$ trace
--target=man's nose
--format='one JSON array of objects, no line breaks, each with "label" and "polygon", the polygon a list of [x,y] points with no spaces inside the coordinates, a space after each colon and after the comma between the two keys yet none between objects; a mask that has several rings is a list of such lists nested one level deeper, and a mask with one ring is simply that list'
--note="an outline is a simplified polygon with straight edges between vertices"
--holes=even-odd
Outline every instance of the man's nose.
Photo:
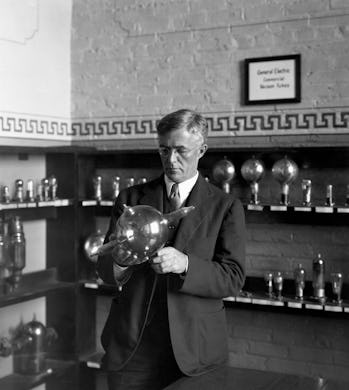
[{"label": "man's nose", "polygon": [[169,152],[168,159],[170,162],[174,162],[177,161],[177,153],[176,149],[170,149]]}]

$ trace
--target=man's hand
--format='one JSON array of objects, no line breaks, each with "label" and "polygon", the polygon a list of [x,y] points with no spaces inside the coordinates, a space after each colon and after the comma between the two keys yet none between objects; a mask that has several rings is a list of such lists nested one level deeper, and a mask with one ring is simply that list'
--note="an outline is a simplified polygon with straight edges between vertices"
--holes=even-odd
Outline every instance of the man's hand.
[{"label": "man's hand", "polygon": [[151,262],[153,270],[157,273],[160,274],[172,273],[181,274],[187,271],[188,261],[188,256],[183,253],[172,247],[164,247],[157,252],[157,256],[153,258]]}]

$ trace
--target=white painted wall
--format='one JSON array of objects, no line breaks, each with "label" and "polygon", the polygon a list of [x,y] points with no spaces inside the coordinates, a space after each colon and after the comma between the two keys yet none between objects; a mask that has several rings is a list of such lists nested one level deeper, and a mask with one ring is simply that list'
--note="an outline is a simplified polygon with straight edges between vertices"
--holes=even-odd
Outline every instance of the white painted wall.
[{"label": "white painted wall", "polygon": [[72,0],[1,0],[0,6],[0,111],[7,112],[34,114],[70,118],[70,45],[71,17]]}]

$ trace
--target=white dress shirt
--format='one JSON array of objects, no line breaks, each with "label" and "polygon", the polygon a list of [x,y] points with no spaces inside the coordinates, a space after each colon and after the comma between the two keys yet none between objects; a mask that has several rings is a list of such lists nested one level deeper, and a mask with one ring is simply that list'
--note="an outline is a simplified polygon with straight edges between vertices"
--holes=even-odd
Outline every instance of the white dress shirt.
[{"label": "white dress shirt", "polygon": [[[185,181],[178,183],[178,189],[181,202],[182,206],[187,199],[198,178],[198,172],[196,172],[196,173],[192,178],[188,179]],[[166,187],[167,195],[169,196],[171,191],[172,185],[175,183],[172,181],[165,175],[164,178]]]}]

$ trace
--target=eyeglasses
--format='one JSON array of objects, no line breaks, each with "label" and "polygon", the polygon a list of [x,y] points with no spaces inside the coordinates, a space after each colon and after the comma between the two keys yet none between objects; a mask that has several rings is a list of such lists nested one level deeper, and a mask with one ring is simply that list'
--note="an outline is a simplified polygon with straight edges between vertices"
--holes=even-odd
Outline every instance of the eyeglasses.
[{"label": "eyeglasses", "polygon": [[187,156],[192,152],[197,149],[201,147],[202,145],[198,146],[200,147],[195,147],[191,149],[186,149],[186,148],[181,146],[179,147],[167,148],[169,147],[159,147],[159,154],[163,157],[168,157],[171,153],[173,151],[178,155],[182,157],[186,157]]}]

